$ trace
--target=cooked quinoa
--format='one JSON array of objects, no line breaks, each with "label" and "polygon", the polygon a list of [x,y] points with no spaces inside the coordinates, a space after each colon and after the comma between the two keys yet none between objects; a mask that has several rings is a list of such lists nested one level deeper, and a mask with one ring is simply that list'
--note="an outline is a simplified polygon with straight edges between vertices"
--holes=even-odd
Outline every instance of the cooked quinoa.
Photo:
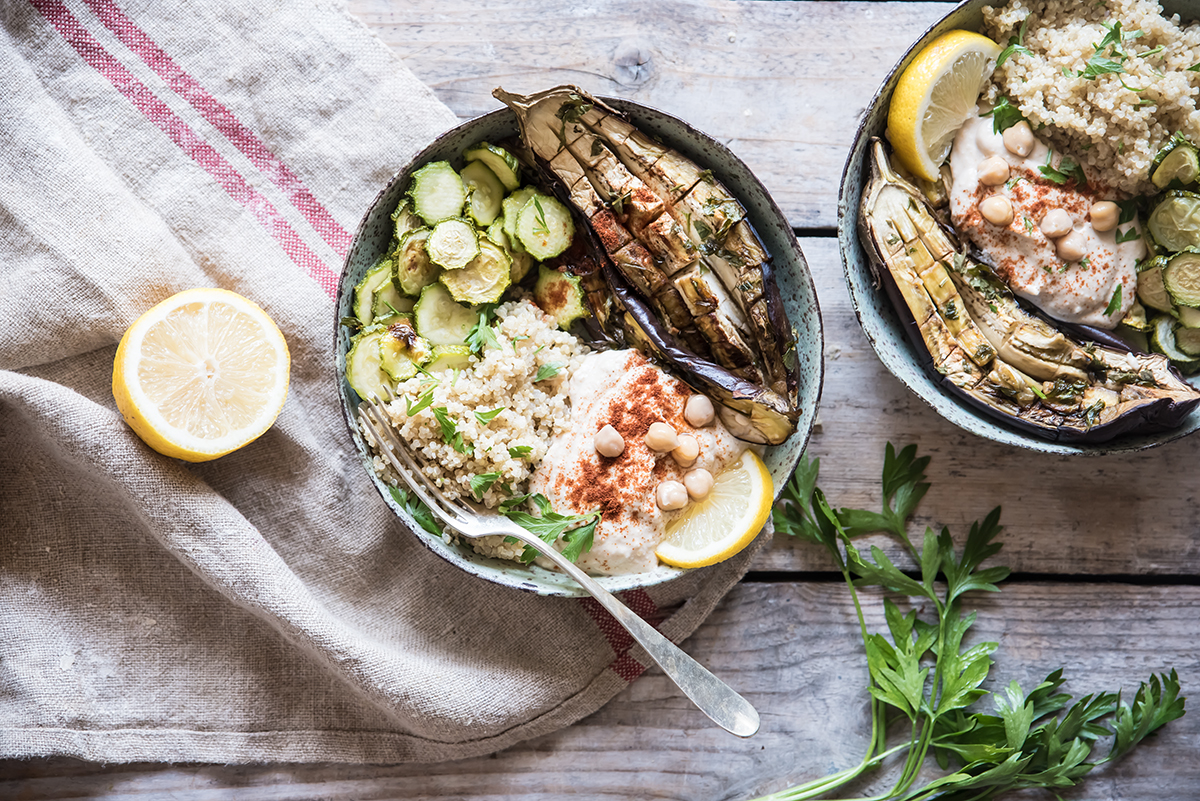
[{"label": "cooked quinoa", "polygon": [[[1071,155],[1104,183],[1133,195],[1154,191],[1147,177],[1155,153],[1177,131],[1200,143],[1200,113],[1195,100],[1200,89],[1200,72],[1188,70],[1200,62],[1200,25],[1181,25],[1178,16],[1162,17],[1160,4],[1143,0],[1111,0],[1083,3],[1076,0],[1013,0],[1008,6],[984,7],[984,32],[1004,48],[1029,18],[1023,42],[1033,55],[1016,52],[997,69],[983,100],[993,105],[1001,95],[1017,106],[1038,134],[1060,152]],[[1121,45],[1128,57],[1120,62],[1123,72],[1100,74],[1092,79],[1079,75],[1093,56],[1113,57],[1110,47],[1097,54],[1096,48],[1117,21],[1125,38]]]},{"label": "cooked quinoa", "polygon": [[[525,494],[533,469],[545,453],[552,437],[566,426],[570,416],[567,388],[570,377],[589,350],[573,336],[556,328],[555,323],[526,297],[499,305],[493,325],[498,345],[485,347],[480,356],[472,356],[470,368],[417,376],[397,386],[397,399],[387,405],[388,414],[402,438],[423,460],[423,472],[451,498],[472,498],[471,477],[498,472],[500,476],[482,496],[483,503],[493,508],[511,494]],[[438,413],[450,420],[461,437],[461,453],[444,434]],[[375,472],[395,484],[396,477],[382,457],[374,456]],[[430,391],[433,403],[409,417],[408,402],[414,405]],[[475,414],[503,409],[485,423]],[[559,368],[555,374],[538,381],[539,371],[550,373]]]}]

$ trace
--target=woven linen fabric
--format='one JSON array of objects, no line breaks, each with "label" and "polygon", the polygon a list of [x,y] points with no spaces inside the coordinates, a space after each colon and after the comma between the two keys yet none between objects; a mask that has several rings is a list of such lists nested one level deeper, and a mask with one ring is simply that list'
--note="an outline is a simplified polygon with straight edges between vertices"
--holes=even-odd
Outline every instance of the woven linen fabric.
[{"label": "woven linen fabric", "polygon": [[[337,406],[332,293],[354,229],[370,201],[407,159],[457,120],[387,49],[337,3],[213,1],[199,3],[15,0],[0,7],[0,705],[0,756],[66,755],[104,762],[433,761],[487,753],[567,725],[598,708],[642,672],[649,660],[592,600],[543,598],[476,580],[431,554],[389,511],[364,473]],[[116,343],[140,313],[179,290],[219,286],[253,298],[280,325],[293,356],[289,398],[275,426],[257,442],[219,460],[194,466],[163,457],[141,443],[117,413],[110,387]],[[676,642],[689,635],[746,569],[756,547],[731,561],[625,598]]]}]

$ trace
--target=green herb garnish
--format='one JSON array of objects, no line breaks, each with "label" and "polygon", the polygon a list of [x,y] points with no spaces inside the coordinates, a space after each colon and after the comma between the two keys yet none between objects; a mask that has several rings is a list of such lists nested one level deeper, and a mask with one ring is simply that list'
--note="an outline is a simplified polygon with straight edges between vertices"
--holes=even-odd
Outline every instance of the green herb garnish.
[{"label": "green herb garnish", "polygon": [[457,424],[449,418],[448,410],[444,407],[432,407],[432,411],[439,425],[444,441],[460,453],[468,453],[470,449],[464,444],[461,432],[458,431]]},{"label": "green herb garnish", "polygon": [[1063,156],[1057,168],[1052,167],[1053,151],[1048,151],[1046,165],[1039,167],[1040,173],[1048,180],[1060,185],[1064,184],[1069,180],[1074,179],[1079,186],[1087,185],[1086,177],[1081,166],[1068,156]]},{"label": "green herb garnish", "polygon": [[[914,445],[897,452],[888,443],[883,468],[883,511],[833,509],[817,485],[819,462],[803,457],[774,510],[777,530],[824,547],[833,558],[850,591],[866,652],[872,732],[864,758],[855,766],[768,797],[777,801],[822,798],[892,758],[899,775],[892,790],[873,796],[871,801],[930,801],[934,799],[994,799],[1013,789],[1062,789],[1076,785],[1091,769],[1118,759],[1163,725],[1185,714],[1177,673],[1151,675],[1127,705],[1116,692],[1088,695],[1073,703],[1070,695],[1062,692],[1062,670],[1055,670],[1027,694],[1015,681],[994,694],[984,689],[998,643],[963,644],[977,616],[962,605],[972,592],[997,592],[1010,570],[1004,566],[981,566],[999,552],[999,508],[972,525],[960,552],[948,531],[927,529],[918,548],[907,536],[907,521],[929,486],[923,474],[930,458],[917,458]],[[886,632],[868,632],[858,592],[871,586],[914,599],[907,614],[889,598],[883,599]],[[882,530],[895,537],[917,565],[916,571],[904,572],[877,547],[860,553],[851,538]],[[915,787],[930,751],[944,770],[954,761],[959,767]],[[1113,737],[1107,755],[1092,757],[1100,739]],[[889,748],[888,733],[903,729],[905,741]],[[994,710],[970,712],[971,706],[985,707],[985,698]]]},{"label": "green herb garnish", "polygon": [[532,446],[523,445],[523,446],[508,447],[509,456],[513,458],[519,458],[530,455],[533,449]]},{"label": "green herb garnish", "polygon": [[1122,284],[1118,284],[1104,312],[1104,316],[1110,316],[1120,308],[1122,301],[1122,292],[1123,286]]},{"label": "green herb garnish", "polygon": [[545,218],[544,210],[539,199],[536,195],[531,199],[536,209],[536,217],[537,223],[534,227],[534,233],[549,234],[548,225]]},{"label": "green herb garnish", "polygon": [[[548,499],[539,493],[510,499],[500,504],[499,511],[509,519],[552,545],[562,538],[564,543],[563,555],[573,562],[592,545],[594,532],[600,518],[599,510],[581,515],[566,515],[554,512]],[[536,559],[537,551],[527,545],[521,559],[527,563]],[[538,511],[537,515],[515,508],[526,501],[532,502]]]},{"label": "green herb garnish", "polygon": [[469,480],[470,489],[476,500],[482,500],[483,494],[495,484],[502,475],[499,471],[482,474],[472,475]]},{"label": "green herb garnish", "polygon": [[478,321],[468,334],[466,343],[473,354],[480,355],[487,346],[499,348],[499,341],[491,324],[494,317],[495,304],[485,304],[479,307],[479,316]]},{"label": "green herb garnish", "polygon": [[1023,44],[1030,17],[1026,16],[1021,25],[1017,35],[1010,37],[1008,44],[1001,52],[997,59],[996,66],[998,69],[1009,58],[1017,54],[1033,55],[1032,51]]},{"label": "green herb garnish", "polygon": [[559,364],[543,364],[538,370],[534,379],[535,383],[554,377],[560,372],[563,366]]},{"label": "green herb garnish", "polygon": [[1019,109],[1011,104],[1007,97],[1001,96],[993,109],[980,115],[981,117],[992,116],[994,133],[999,134],[1025,119]]},{"label": "green herb garnish", "polygon": [[388,490],[397,503],[408,512],[421,528],[432,534],[440,535],[442,531],[430,509],[424,502],[404,488],[389,486]]},{"label": "green herb garnish", "polygon": [[487,425],[500,413],[504,411],[508,407],[498,407],[498,408],[485,412],[474,412],[475,418],[483,425]]},{"label": "green herb garnish", "polygon": [[1118,244],[1136,240],[1140,238],[1140,234],[1136,227],[1132,227],[1122,232],[1118,229],[1115,242]]},{"label": "green herb garnish", "polygon": [[413,416],[431,405],[433,400],[434,389],[431,388],[417,399],[415,403],[409,398],[405,396],[406,413],[409,417]]}]

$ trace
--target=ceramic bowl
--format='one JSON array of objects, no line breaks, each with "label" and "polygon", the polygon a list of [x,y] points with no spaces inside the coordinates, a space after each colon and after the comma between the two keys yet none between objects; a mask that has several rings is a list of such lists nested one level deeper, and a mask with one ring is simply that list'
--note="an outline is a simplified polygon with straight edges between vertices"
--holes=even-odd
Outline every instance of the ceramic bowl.
[{"label": "ceramic bowl", "polygon": [[[673,116],[629,101],[605,98],[606,102],[629,117],[634,124],[708,168],[742,201],[756,230],[772,255],[787,315],[796,331],[800,371],[799,395],[801,412],[796,433],[780,446],[768,448],[763,457],[774,479],[777,495],[790,476],[808,440],[817,409],[823,377],[823,337],[816,294],[809,270],[786,218],[745,164],[719,143]],[[338,291],[334,321],[336,332],[335,352],[339,394],[348,430],[365,468],[383,499],[429,549],[464,571],[495,583],[544,595],[579,596],[584,594],[570,578],[552,571],[476,554],[468,543],[447,542],[422,530],[392,497],[386,486],[373,472],[367,446],[354,422],[359,399],[343,378],[350,334],[337,321],[350,314],[354,286],[385,251],[392,237],[391,213],[408,188],[410,174],[420,165],[445,158],[460,167],[463,148],[481,141],[495,141],[517,135],[515,116],[506,108],[470,120],[442,135],[412,159],[377,196],[361,221],[344,264]],[[686,571],[662,565],[652,572],[601,578],[601,585],[614,592],[654,585],[677,577]]]},{"label": "ceramic bowl", "polygon": [[[900,59],[866,108],[865,115],[856,134],[841,180],[838,210],[838,239],[852,304],[868,340],[887,369],[907,387],[944,418],[970,432],[998,442],[1040,452],[1063,455],[1096,455],[1144,450],[1182,437],[1200,428],[1200,409],[1188,416],[1178,428],[1162,433],[1119,437],[1109,442],[1094,444],[1052,442],[1014,429],[948,395],[924,368],[922,358],[907,337],[900,318],[882,289],[876,288],[867,257],[859,241],[856,228],[862,188],[868,177],[864,164],[870,139],[884,134],[890,97],[903,69],[932,40],[951,29],[982,30],[984,0],[962,2],[925,32]],[[1164,10],[1192,20],[1200,16],[1200,2],[1163,2]]]}]

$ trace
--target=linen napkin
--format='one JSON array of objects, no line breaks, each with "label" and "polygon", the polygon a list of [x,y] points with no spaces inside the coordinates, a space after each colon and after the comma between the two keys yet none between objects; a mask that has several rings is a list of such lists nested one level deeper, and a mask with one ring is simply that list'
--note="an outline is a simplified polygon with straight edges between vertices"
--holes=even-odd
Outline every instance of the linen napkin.
[{"label": "linen napkin", "polygon": [[[597,709],[644,670],[649,660],[592,600],[539,598],[477,580],[435,557],[401,526],[375,492],[352,449],[335,399],[333,291],[352,232],[373,196],[414,152],[457,122],[453,114],[339,4],[286,0],[266,6],[231,0],[188,3],[34,0],[0,7],[0,650],[0,756],[66,755],[101,761],[434,761],[487,753],[564,726]],[[196,285],[225,287],[259,302],[284,331],[293,357],[290,396],[275,426],[254,444],[217,461],[193,466],[166,458],[145,447],[122,422],[111,395],[111,365],[121,333],[150,305]],[[624,598],[676,642],[687,637],[748,567],[755,547],[731,561]]]}]

